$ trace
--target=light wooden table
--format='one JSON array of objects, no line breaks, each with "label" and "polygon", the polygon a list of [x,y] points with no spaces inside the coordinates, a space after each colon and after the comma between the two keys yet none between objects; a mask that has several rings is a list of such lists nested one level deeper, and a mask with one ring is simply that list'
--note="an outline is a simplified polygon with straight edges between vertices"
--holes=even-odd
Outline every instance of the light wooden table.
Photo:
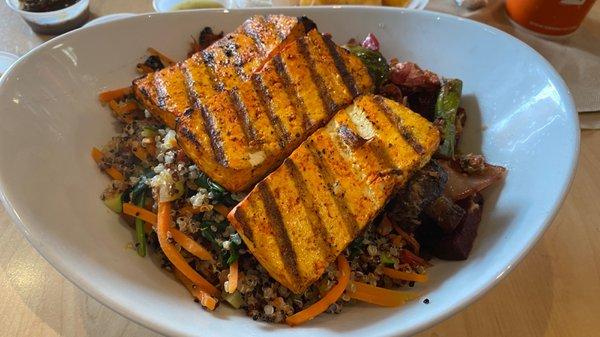
[{"label": "light wooden table", "polygon": [[[582,131],[580,162],[572,188],[554,223],[524,261],[496,287],[467,309],[418,336],[600,336],[600,131]],[[0,208],[0,336],[159,336],[115,313],[85,294],[59,274],[30,246],[8,218],[4,210]],[[28,27],[6,7],[3,0],[0,5],[0,50],[22,54],[46,39],[32,34]],[[115,12],[143,12],[151,10],[150,0],[92,1],[92,12],[103,15]],[[600,8],[596,6],[594,16],[599,18]]]}]

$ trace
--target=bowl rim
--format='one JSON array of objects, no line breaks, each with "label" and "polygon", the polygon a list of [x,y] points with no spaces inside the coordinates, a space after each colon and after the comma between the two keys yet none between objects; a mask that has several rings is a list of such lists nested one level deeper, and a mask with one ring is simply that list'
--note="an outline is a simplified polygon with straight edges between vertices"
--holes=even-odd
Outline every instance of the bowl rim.
[{"label": "bowl rim", "polygon": [[[71,5],[61,9],[52,11],[40,12],[34,12],[26,11],[22,9],[17,6],[10,0],[5,0],[8,7],[12,10],[22,15],[26,15],[32,17],[36,17],[51,16],[61,14],[70,11],[73,7],[78,6],[89,7],[89,0],[79,0]],[[31,50],[32,52],[35,48]]]},{"label": "bowl rim", "polygon": [[[561,207],[573,182],[579,158],[580,146],[579,118],[572,95],[564,80],[551,64],[540,54],[526,43],[499,29],[471,19],[433,11],[391,7],[371,6],[319,6],[302,8],[307,11],[334,10],[344,9],[349,10],[373,9],[384,11],[411,12],[415,15],[434,16],[448,20],[456,20],[470,24],[504,37],[523,47],[539,57],[540,62],[549,70],[551,77],[557,85],[556,90],[561,94],[566,110],[572,112],[566,116],[570,123],[573,140],[572,156],[568,164],[568,178],[561,184],[559,196],[554,206],[533,233],[523,244],[523,249],[500,265],[500,273],[482,286],[463,298],[455,306],[449,307],[401,333],[408,335],[414,334],[438,323],[461,311],[495,286],[522,261],[552,223]],[[35,250],[56,270],[78,288],[113,311],[155,332],[168,335],[179,335],[178,331],[171,329],[163,324],[121,304],[112,297],[98,291],[89,284],[86,279],[77,275],[46,247],[37,243],[34,235],[27,230],[27,226],[22,222],[11,202],[6,196],[4,185],[0,178],[0,200],[11,220]],[[174,15],[183,12],[204,12],[217,11],[226,13],[233,12],[256,12],[264,9],[268,11],[281,10],[298,10],[296,6],[284,6],[282,7],[226,9],[205,9],[169,12],[150,12],[129,17],[119,18],[112,21],[128,20],[137,17],[148,17]],[[89,27],[82,27],[66,33],[35,47],[13,63],[0,79],[0,89],[3,84],[12,74],[14,67],[47,45],[61,42],[80,30],[93,28],[96,24]],[[379,336],[396,336],[399,331],[388,333]],[[98,25],[99,27],[110,22],[106,22]]]}]

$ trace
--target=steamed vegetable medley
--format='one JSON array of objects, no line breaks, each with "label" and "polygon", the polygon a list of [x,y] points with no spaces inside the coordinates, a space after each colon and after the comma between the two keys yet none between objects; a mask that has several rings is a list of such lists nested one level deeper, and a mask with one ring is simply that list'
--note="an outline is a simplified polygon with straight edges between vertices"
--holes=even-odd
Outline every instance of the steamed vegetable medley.
[{"label": "steamed vegetable medley", "polygon": [[[134,86],[100,93],[100,102],[109,106],[123,129],[107,145],[92,151],[93,160],[113,180],[102,194],[103,203],[132,226],[132,248],[141,258],[154,253],[162,259],[162,267],[183,284],[202,307],[214,311],[220,303],[242,310],[253,319],[298,326],[324,312],[337,313],[356,300],[382,306],[398,306],[420,296],[410,288],[427,280],[427,269],[432,266],[431,257],[457,261],[468,257],[476,237],[484,201],[481,191],[503,178],[507,170],[487,163],[482,155],[458,151],[468,112],[461,107],[462,82],[458,79],[445,79],[408,61],[388,60],[379,52],[379,41],[372,33],[360,44],[353,41],[338,47],[308,19],[274,16],[254,17],[225,37],[206,27],[192,44],[189,59],[178,63],[152,48],[147,59],[135,67],[143,77],[134,81]],[[277,20],[279,29],[270,39],[268,30],[250,29]],[[223,114],[240,121],[239,128],[221,122]]]}]

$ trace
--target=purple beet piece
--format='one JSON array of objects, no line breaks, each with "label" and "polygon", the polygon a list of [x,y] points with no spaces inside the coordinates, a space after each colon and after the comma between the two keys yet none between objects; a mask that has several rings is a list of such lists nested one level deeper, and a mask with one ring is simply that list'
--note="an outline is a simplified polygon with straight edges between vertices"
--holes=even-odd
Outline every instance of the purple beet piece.
[{"label": "purple beet piece", "polygon": [[483,199],[480,194],[476,194],[471,197],[461,201],[461,206],[465,208],[466,213],[461,223],[456,228],[454,232],[450,234],[441,237],[439,241],[433,245],[433,254],[440,259],[449,260],[463,260],[467,259],[472,249],[474,241],[477,235],[478,228],[481,220],[483,205]]}]

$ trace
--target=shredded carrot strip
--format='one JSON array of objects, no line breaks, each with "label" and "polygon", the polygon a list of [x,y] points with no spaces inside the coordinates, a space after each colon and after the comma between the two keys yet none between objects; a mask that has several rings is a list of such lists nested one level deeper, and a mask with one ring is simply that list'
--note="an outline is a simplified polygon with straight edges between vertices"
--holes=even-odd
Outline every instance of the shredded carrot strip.
[{"label": "shredded carrot strip", "polygon": [[123,97],[132,93],[132,87],[126,87],[122,88],[106,91],[99,94],[99,98],[100,102],[104,103],[108,103],[108,102],[113,100],[117,100]]},{"label": "shredded carrot strip", "polygon": [[383,274],[388,276],[391,278],[399,280],[419,282],[426,282],[428,279],[427,275],[400,271],[391,268],[385,267],[383,267],[382,270]]},{"label": "shredded carrot strip", "polygon": [[238,261],[236,261],[230,265],[230,270],[228,276],[228,286],[226,290],[229,293],[234,293],[237,289],[239,276],[238,275]]},{"label": "shredded carrot strip", "polygon": [[417,293],[391,290],[374,286],[364,283],[352,281],[349,288],[353,288],[354,291],[348,291],[349,296],[354,299],[373,304],[386,307],[394,307],[402,305],[408,301],[418,297]]},{"label": "shredded carrot strip", "polygon": [[124,181],[125,179],[125,178],[121,172],[112,166],[106,169],[105,170],[105,171],[112,179],[120,181]]},{"label": "shredded carrot strip", "polygon": [[131,203],[123,203],[123,213],[143,220],[148,223],[152,225],[157,225],[157,216],[156,214],[141,207],[135,205]]},{"label": "shredded carrot strip", "polygon": [[169,231],[174,240],[183,248],[187,251],[199,258],[203,260],[214,262],[214,259],[211,253],[207,250],[201,245],[191,238],[180,231],[174,228],[169,228]]},{"label": "shredded carrot strip", "polygon": [[215,210],[219,213],[225,217],[230,213],[231,209],[223,205],[219,204],[218,205],[214,205],[213,208]]},{"label": "shredded carrot strip", "polygon": [[286,323],[291,326],[295,326],[307,322],[326,310],[332,304],[336,302],[343,293],[349,283],[350,275],[350,267],[347,260],[341,255],[339,255],[337,261],[340,276],[337,284],[333,286],[327,294],[317,302],[305,309],[286,318]]},{"label": "shredded carrot strip", "polygon": [[210,310],[215,310],[218,300],[211,296],[207,293],[199,288],[179,270],[175,268],[174,273],[176,277],[188,290],[192,295],[195,298],[205,307]]},{"label": "shredded carrot strip", "polygon": [[164,63],[168,63],[164,65],[166,66],[171,65],[175,63],[172,59],[166,56],[155,49],[151,47],[149,49],[148,47],[148,52],[152,55],[158,56]]},{"label": "shredded carrot strip", "polygon": [[94,160],[97,164],[99,164],[104,156],[104,154],[98,149],[94,147],[93,149],[92,147],[91,155]]},{"label": "shredded carrot strip", "polygon": [[120,115],[133,111],[139,108],[136,102],[134,101],[128,101],[124,103],[121,104],[114,100],[109,101],[109,107],[116,113]]},{"label": "shredded carrot strip", "polygon": [[427,267],[431,266],[432,265],[422,258],[416,255],[408,250],[403,249],[401,252],[402,257],[401,257],[404,262],[406,262]]},{"label": "shredded carrot strip", "polygon": [[[112,167],[109,167],[104,170],[112,179],[122,181],[125,179],[123,175],[120,171],[115,168],[111,166]],[[100,164],[104,155],[100,150],[94,147],[93,149],[92,147],[91,155],[94,160],[97,164]]]},{"label": "shredded carrot strip", "polygon": [[197,286],[202,290],[213,296],[218,297],[220,292],[217,288],[210,283],[190,266],[176,248],[168,241],[168,233],[170,228],[171,218],[171,202],[159,202],[158,207],[158,214],[156,230],[160,246],[168,260]]},{"label": "shredded carrot strip", "polygon": [[[387,222],[392,226],[402,239],[409,243],[410,246],[412,247],[416,254],[419,254],[420,249],[420,245],[413,236],[409,234],[402,230],[399,226],[392,224],[388,217],[386,216],[383,218],[383,222]],[[395,241],[394,244],[399,245]]]}]

